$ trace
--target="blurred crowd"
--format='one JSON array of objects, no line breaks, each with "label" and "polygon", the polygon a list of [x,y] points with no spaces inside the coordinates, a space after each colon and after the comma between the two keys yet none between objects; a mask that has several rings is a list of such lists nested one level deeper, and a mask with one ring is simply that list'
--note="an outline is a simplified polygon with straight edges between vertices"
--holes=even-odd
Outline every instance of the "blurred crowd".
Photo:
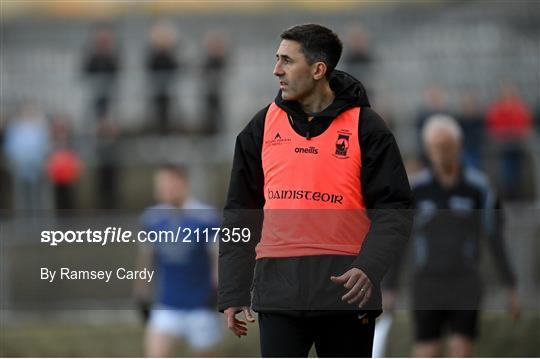
[{"label": "blurred crowd", "polygon": [[[495,181],[504,198],[510,200],[524,199],[527,197],[523,189],[525,172],[523,166],[526,161],[531,161],[528,144],[534,134],[534,128],[540,128],[540,114],[538,110],[534,113],[531,106],[524,101],[515,85],[508,83],[501,83],[498,97],[485,107],[478,102],[477,95],[473,92],[460,94],[461,99],[460,107],[456,113],[447,107],[445,99],[447,95],[442,87],[434,86],[425,90],[424,101],[418,112],[416,123],[418,136],[427,118],[435,114],[452,114],[459,122],[464,134],[463,155],[464,164],[482,170],[486,170],[488,166],[488,155],[492,154],[495,159],[497,173]],[[419,160],[423,166],[427,164],[425,150],[419,146]]]},{"label": "blurred crowd", "polygon": [[[0,156],[5,160],[1,180],[9,190],[2,190],[3,206],[28,214],[36,214],[39,209],[77,209],[74,187],[85,172],[84,157],[78,150],[72,119],[65,115],[50,113],[34,101],[25,101],[12,117],[0,123]],[[122,62],[117,35],[110,24],[98,24],[91,34],[89,44],[82,57],[81,71],[90,95],[88,106],[92,119],[89,126],[95,145],[96,199],[95,208],[104,209],[121,208],[118,198],[118,174],[120,165],[117,152],[119,139],[124,134],[115,117],[115,110],[118,88],[118,80],[122,71]],[[147,78],[148,123],[144,125],[143,133],[164,135],[177,134],[187,134],[180,118],[173,118],[173,106],[176,114],[183,112],[177,108],[182,104],[173,93],[173,88],[185,65],[178,54],[179,37],[171,23],[160,21],[149,30],[144,65]],[[222,95],[228,52],[228,40],[226,35],[218,31],[208,31],[202,42],[204,53],[200,65],[200,75],[202,106],[198,134],[203,136],[216,134],[221,131],[220,117],[223,104]]]},{"label": "blurred crowd", "polygon": [[[540,106],[526,102],[520,94],[519,88],[510,82],[500,83],[499,96],[488,103],[481,103],[474,91],[456,94],[440,85],[432,85],[425,89],[422,103],[418,103],[415,123],[417,135],[427,117],[437,113],[450,114],[459,120],[464,133],[464,160],[466,164],[494,174],[494,181],[505,200],[532,200],[536,191],[533,177],[538,176],[529,164],[534,162],[529,144],[536,128],[540,128]],[[72,120],[65,114],[51,113],[34,101],[26,101],[12,117],[3,121],[0,129],[1,153],[5,164],[2,169],[2,206],[28,213],[41,209],[78,209],[75,187],[88,170],[84,154],[80,153]],[[221,135],[224,131],[223,117],[224,87],[228,77],[230,42],[226,34],[218,31],[208,31],[202,40],[203,55],[197,64],[200,87],[201,108],[196,132],[185,126],[181,116],[182,99],[172,90],[188,65],[180,55],[181,38],[171,23],[162,21],[156,23],[148,30],[144,67],[140,70],[146,74],[147,120],[139,134],[193,136]],[[80,84],[90,91],[87,107],[92,119],[90,123],[95,161],[90,165],[94,173],[94,208],[122,208],[123,204],[119,200],[119,174],[122,164],[118,154],[118,142],[125,134],[117,119],[115,110],[119,89],[118,83],[123,69],[122,54],[114,27],[109,24],[98,24],[90,33],[87,47],[81,57],[81,71],[85,80]],[[352,26],[344,38],[346,51],[341,66],[364,83],[370,96],[376,99],[384,96],[373,89],[375,56],[366,30],[358,26]],[[407,166],[411,174],[427,164],[421,141],[417,140],[416,157],[406,153]],[[400,120],[399,116],[384,114],[390,127],[395,126]],[[448,106],[448,97],[459,98],[459,108]]]},{"label": "blurred crowd", "polygon": [[[147,46],[144,63],[148,86],[148,117],[153,120],[149,125],[149,130],[165,135],[174,132],[182,132],[183,128],[174,128],[171,117],[173,106],[180,106],[179,99],[173,97],[173,89],[186,64],[180,58],[178,49],[181,45],[181,41],[173,25],[168,22],[159,22],[149,30]],[[111,116],[111,108],[114,102],[118,79],[122,69],[122,63],[116,34],[111,26],[103,25],[96,29],[89,47],[84,59],[83,72],[88,81],[91,91],[92,113],[97,122],[105,121]],[[218,119],[219,114],[222,110],[222,89],[227,62],[228,41],[226,36],[222,33],[217,31],[208,31],[203,40],[204,53],[200,65],[200,81],[203,86],[201,96],[203,100],[201,125],[199,128],[202,132],[210,134],[218,131],[220,125]],[[181,109],[175,112],[182,113]]]},{"label": "blurred crowd", "polygon": [[[224,121],[226,85],[233,78],[232,43],[227,33],[213,29],[197,39],[200,52],[196,62],[188,61],[183,51],[184,40],[172,22],[158,21],[148,29],[143,53],[138,54],[143,60],[139,71],[144,77],[144,115],[145,123],[134,133],[118,115],[121,79],[126,73],[126,54],[120,43],[118,33],[113,24],[97,24],[90,32],[77,69],[81,86],[89,93],[85,107],[90,118],[82,132],[70,115],[52,110],[35,99],[24,99],[14,112],[0,119],[0,208],[24,217],[39,216],[42,210],[107,209],[130,209],[121,196],[125,166],[120,150],[123,138],[142,139],[149,137],[165,142],[169,140],[189,142],[193,139],[216,139],[220,141],[234,141],[228,135]],[[416,136],[414,151],[402,151],[410,177],[429,165],[428,156],[421,140],[421,130],[430,117],[439,114],[449,115],[457,120],[463,134],[462,163],[487,173],[504,202],[517,201],[531,202],[540,199],[540,141],[540,97],[535,104],[527,100],[517,82],[502,80],[496,94],[487,100],[480,95],[478,88],[461,93],[447,84],[435,83],[426,87],[415,107],[416,117],[408,125]],[[365,86],[375,109],[381,111],[390,128],[403,128],[404,119],[388,110],[397,107],[381,101],[389,99],[377,89],[376,82],[378,56],[369,34],[364,28],[354,25],[343,36],[345,52],[338,67],[358,78]],[[187,176],[169,163],[153,163],[154,187],[172,188],[171,193],[186,192]],[[199,97],[196,126],[188,126],[183,109],[187,100],[178,94],[177,85],[188,73],[197,77],[198,87],[188,89]],[[145,344],[148,355],[153,356],[152,348],[172,348],[185,329],[169,328],[174,338],[165,344],[152,337],[152,330],[160,327],[167,318],[157,318],[157,314],[168,314],[155,309],[154,322],[150,322]],[[143,248],[159,270],[178,270],[182,261],[159,257],[162,248]],[[168,199],[144,197],[156,205],[168,205],[176,209],[188,209],[187,193],[185,197]],[[206,284],[202,297],[215,293],[214,264],[203,262],[208,269],[200,283]],[[204,352],[221,340],[221,333],[215,333],[214,337],[199,335],[209,343],[193,340],[192,347]],[[84,179],[85,191],[89,188],[91,203],[82,205],[79,196]],[[201,252],[210,248],[195,248],[197,255],[205,260],[216,257],[211,250],[208,258]],[[268,53],[260,55],[273,59],[274,44],[267,44]],[[139,188],[132,196],[142,196],[143,192],[152,192],[152,188]],[[136,293],[141,301],[152,293]],[[221,199],[210,201],[216,207],[225,196],[224,192]],[[215,318],[207,317],[208,325],[213,326]],[[263,98],[261,104],[268,103],[273,98]],[[92,146],[81,146],[81,138]],[[190,183],[196,184],[197,178],[191,177]],[[213,300],[204,306],[213,308]],[[185,303],[172,303],[181,308]],[[180,270],[189,270],[191,263]],[[402,139],[396,131],[398,144]],[[164,212],[154,211],[156,217]],[[219,179],[226,183],[228,176]]]}]

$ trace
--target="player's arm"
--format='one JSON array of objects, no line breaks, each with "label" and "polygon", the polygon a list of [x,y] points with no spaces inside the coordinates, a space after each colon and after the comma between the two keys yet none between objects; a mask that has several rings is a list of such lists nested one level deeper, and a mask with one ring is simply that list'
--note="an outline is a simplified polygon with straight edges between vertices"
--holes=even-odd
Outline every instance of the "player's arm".
[{"label": "player's arm", "polygon": [[484,213],[484,230],[488,241],[488,245],[493,256],[495,264],[508,293],[508,309],[512,319],[517,320],[520,316],[521,310],[516,288],[517,282],[516,276],[512,268],[506,248],[504,238],[504,226],[505,226],[503,209],[500,199],[492,189],[488,188],[486,195],[486,203]]},{"label": "player's arm", "polygon": [[[134,291],[135,297],[139,311],[145,323],[148,319],[153,296],[153,286],[151,282],[149,284],[146,280],[138,279],[134,281]],[[152,246],[144,244],[139,246],[137,256],[136,266],[139,271],[146,269],[152,271],[154,267],[154,250]]]},{"label": "player's arm", "polygon": [[215,289],[217,289],[218,281],[218,264],[219,248],[217,243],[215,244],[209,244],[207,247],[208,254],[210,258],[211,266],[212,283]]},{"label": "player's arm", "polygon": [[255,247],[259,240],[262,227],[262,209],[264,205],[264,195],[263,191],[264,181],[261,156],[264,121],[267,108],[259,112],[243,131],[237,137],[228,193],[222,224],[222,231],[231,230],[235,228],[248,228],[252,234],[249,242],[239,242],[227,241],[224,231],[219,245],[219,258],[218,309],[227,313],[229,328],[239,335],[245,335],[242,325],[235,317],[236,312],[244,311],[247,320],[251,322],[251,315],[247,313],[251,304],[251,298],[250,291],[255,263]]},{"label": "player's arm", "polygon": [[[137,270],[141,271],[142,270],[146,269],[150,271],[153,270],[154,264],[154,249],[149,245],[140,245],[138,249],[137,260]],[[136,295],[140,298],[150,299],[152,295],[151,288],[150,284],[145,280],[136,280],[135,283],[135,291]]]},{"label": "player's arm", "polygon": [[504,226],[505,226],[503,210],[500,200],[493,192],[487,196],[492,196],[493,200],[492,204],[487,204],[484,215],[484,228],[490,249],[496,265],[504,284],[509,288],[514,288],[516,285],[516,277],[510,264],[504,240]]}]

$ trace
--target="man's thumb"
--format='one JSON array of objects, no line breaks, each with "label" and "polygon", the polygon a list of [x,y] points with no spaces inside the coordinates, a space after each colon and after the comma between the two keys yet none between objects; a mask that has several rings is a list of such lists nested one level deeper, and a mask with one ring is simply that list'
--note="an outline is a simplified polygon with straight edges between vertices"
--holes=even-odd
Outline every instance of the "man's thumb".
[{"label": "man's thumb", "polygon": [[243,310],[245,317],[248,322],[254,322],[255,320],[249,308],[244,308]]},{"label": "man's thumb", "polygon": [[341,275],[336,277],[337,276],[331,276],[330,278],[332,282],[341,284],[347,282],[349,278],[349,275],[346,273],[345,273]]}]

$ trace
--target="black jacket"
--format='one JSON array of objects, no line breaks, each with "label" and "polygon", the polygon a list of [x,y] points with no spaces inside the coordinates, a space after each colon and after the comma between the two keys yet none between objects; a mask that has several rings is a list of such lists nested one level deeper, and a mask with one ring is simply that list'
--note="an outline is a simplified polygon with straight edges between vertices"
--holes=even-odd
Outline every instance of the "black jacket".
[{"label": "black jacket", "polygon": [[[451,188],[443,187],[431,169],[426,169],[416,176],[412,182],[416,215],[409,251],[413,277],[412,303],[415,309],[477,309],[482,292],[479,264],[481,256],[481,242],[486,240],[502,279],[507,287],[512,288],[516,287],[516,276],[510,264],[504,241],[504,218],[501,202],[484,174],[474,168],[462,167],[458,181]],[[383,283],[383,288],[389,290],[397,290],[404,256],[400,256],[388,272]]]},{"label": "black jacket", "polygon": [[345,288],[330,281],[330,275],[340,275],[354,266],[363,270],[376,287],[366,308],[380,310],[381,304],[380,283],[385,273],[409,237],[412,221],[409,210],[412,201],[410,188],[398,148],[393,136],[379,115],[372,110],[362,84],[347,73],[335,70],[329,83],[336,96],[332,104],[309,121],[297,102],[283,100],[279,92],[274,102],[290,115],[291,125],[296,132],[308,139],[324,132],[336,116],[348,109],[360,106],[359,138],[362,156],[361,183],[365,202],[372,224],[358,256],[327,255],[283,258],[266,258],[255,261],[255,247],[258,242],[263,218],[262,209],[265,203],[264,192],[264,178],[261,156],[265,118],[268,106],[258,112],[237,137],[229,190],[224,214],[223,227],[250,227],[253,238],[247,243],[220,242],[218,306],[220,311],[233,306],[252,306],[255,311],[359,309],[341,301],[341,296],[346,292]]}]

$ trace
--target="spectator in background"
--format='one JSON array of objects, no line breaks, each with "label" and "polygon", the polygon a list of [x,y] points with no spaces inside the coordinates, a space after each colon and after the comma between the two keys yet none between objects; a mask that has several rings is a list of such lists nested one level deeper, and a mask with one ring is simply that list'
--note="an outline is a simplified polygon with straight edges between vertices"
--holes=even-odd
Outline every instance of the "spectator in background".
[{"label": "spectator in background", "polygon": [[97,131],[97,181],[99,208],[106,209],[112,209],[117,208],[118,204],[118,142],[119,130],[117,125],[113,120],[108,117],[102,117],[98,124]]},{"label": "spectator in background", "polygon": [[[186,238],[185,228],[200,230],[198,237],[193,233],[187,239],[174,243],[154,243],[140,247],[139,260],[140,268],[156,269],[157,281],[152,288],[144,281],[136,282],[136,294],[140,303],[148,303],[151,299],[155,300],[151,310],[145,338],[145,355],[149,357],[163,357],[174,356],[180,340],[185,339],[196,354],[209,357],[213,348],[221,339],[220,323],[214,308],[217,279],[217,244],[213,242],[213,229],[218,227],[217,216],[214,209],[198,201],[190,195],[187,174],[185,168],[176,166],[162,166],[154,177],[154,188],[157,204],[145,210],[142,219],[142,227],[147,233],[151,231],[172,231],[176,234],[179,228],[183,229],[181,238]],[[209,228],[210,232],[206,241],[203,228]]]},{"label": "spectator in background", "polygon": [[[422,138],[432,167],[415,176],[412,182],[416,213],[411,246],[413,257],[413,279],[412,298],[415,344],[413,355],[417,357],[437,357],[442,355],[441,341],[444,331],[450,330],[448,357],[467,357],[472,355],[473,342],[477,334],[478,312],[481,300],[481,281],[478,267],[482,239],[486,238],[501,276],[508,291],[508,307],[513,319],[518,319],[520,310],[517,296],[515,275],[511,269],[504,245],[503,235],[504,231],[501,204],[484,174],[460,162],[463,134],[456,120],[446,115],[434,115],[428,119],[422,130]],[[388,273],[383,284],[385,309],[390,311],[394,308],[399,275],[402,271],[398,262]]]},{"label": "spectator in background", "polygon": [[149,77],[151,94],[150,95],[158,132],[163,135],[168,133],[170,129],[171,103],[172,105],[173,89],[176,81],[176,75],[179,68],[179,63],[175,52],[177,39],[175,29],[171,24],[165,22],[161,22],[150,28],[150,35],[148,52],[146,62],[146,69]]},{"label": "spectator in background", "polygon": [[478,105],[476,95],[473,93],[467,93],[462,96],[460,113],[458,116],[459,122],[463,130],[463,148],[464,164],[469,167],[473,167],[481,170],[483,166],[483,155],[485,131],[484,117]]},{"label": "spectator in background", "polygon": [[115,35],[111,27],[104,25],[100,25],[95,31],[92,37],[92,42],[88,51],[84,58],[83,71],[90,83],[92,102],[92,114],[95,120],[98,120],[105,116],[109,116],[111,102],[114,96],[119,69],[119,58]]},{"label": "spectator in background", "polygon": [[67,210],[75,208],[75,199],[74,186],[79,177],[82,166],[78,156],[71,146],[71,129],[69,123],[64,118],[56,117],[52,122],[51,129],[54,149],[47,162],[47,170],[49,177],[54,189],[55,209]]},{"label": "spectator in background", "polygon": [[203,112],[205,121],[204,123],[203,132],[210,134],[216,133],[219,129],[221,122],[220,120],[223,116],[223,90],[228,58],[228,47],[230,46],[226,37],[221,32],[213,31],[206,34],[204,43],[205,47],[205,57],[203,65],[202,81],[203,91]]},{"label": "spectator in background", "polygon": [[417,138],[417,142],[419,145],[418,152],[420,161],[426,166],[429,162],[422,144],[421,131],[427,119],[435,114],[442,113],[448,113],[446,101],[446,93],[444,89],[436,85],[432,85],[424,90],[423,97],[423,103],[418,111],[416,120]]},{"label": "spectator in background", "polygon": [[6,157],[12,176],[14,208],[27,215],[35,215],[37,211],[46,208],[46,182],[44,176],[45,162],[50,149],[49,129],[45,116],[34,104],[24,104],[20,114],[8,123],[5,134],[4,147]]},{"label": "spectator in background", "polygon": [[372,95],[373,81],[373,68],[372,70],[373,58],[370,46],[368,33],[361,26],[353,25],[348,28],[346,39],[345,48],[347,51],[344,57],[344,66],[345,70],[359,80],[364,84],[369,95]]},{"label": "spectator in background", "polygon": [[504,197],[510,199],[515,199],[520,195],[519,190],[523,173],[522,162],[524,152],[523,147],[523,143],[530,134],[532,127],[532,115],[530,110],[526,104],[519,95],[518,89],[514,86],[509,84],[502,84],[500,90],[500,97],[489,107],[486,120],[487,129],[491,138],[498,146],[501,161],[499,181],[502,187]]}]

